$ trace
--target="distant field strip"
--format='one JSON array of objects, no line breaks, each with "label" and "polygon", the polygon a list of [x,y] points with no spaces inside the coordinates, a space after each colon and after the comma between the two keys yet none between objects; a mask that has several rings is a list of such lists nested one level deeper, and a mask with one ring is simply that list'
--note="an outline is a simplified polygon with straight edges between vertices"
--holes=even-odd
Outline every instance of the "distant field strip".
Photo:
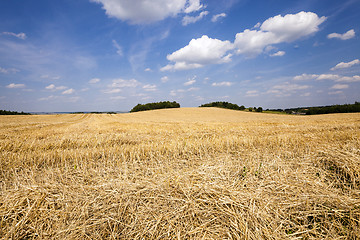
[{"label": "distant field strip", "polygon": [[307,116],[295,116],[245,112],[214,108],[182,108],[149,111],[126,114],[99,114],[0,116],[0,238],[5,239],[336,239],[357,239],[360,235],[360,113]]}]

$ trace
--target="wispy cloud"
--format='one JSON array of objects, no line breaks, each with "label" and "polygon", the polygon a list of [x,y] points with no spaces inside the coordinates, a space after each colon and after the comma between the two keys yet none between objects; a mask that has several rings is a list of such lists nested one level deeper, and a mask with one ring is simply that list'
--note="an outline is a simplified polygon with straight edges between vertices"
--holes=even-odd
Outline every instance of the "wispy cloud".
[{"label": "wispy cloud", "polygon": [[196,82],[195,78],[196,80],[196,76],[192,77],[194,78],[188,79],[188,81],[184,83],[184,86],[188,86],[194,84]]},{"label": "wispy cloud", "polygon": [[113,44],[113,46],[117,49],[116,53],[120,56],[123,56],[123,52],[122,47],[118,44],[116,40],[112,40]]},{"label": "wispy cloud", "polygon": [[12,32],[3,32],[0,34],[4,35],[13,36],[20,39],[25,40],[27,37],[25,33],[21,33],[23,32],[17,34]]},{"label": "wispy cloud", "polygon": [[207,15],[208,15],[209,12],[208,11],[205,11],[201,12],[198,16],[192,17],[194,16],[184,16],[184,18],[182,20],[182,24],[183,26],[187,26],[189,24],[194,23],[200,20]]},{"label": "wispy cloud", "polygon": [[211,20],[212,22],[216,22],[221,18],[223,18],[227,16],[225,13],[222,13],[214,15],[213,16]]},{"label": "wispy cloud", "polygon": [[70,89],[63,91],[62,94],[65,95],[73,94],[75,91],[74,89],[70,88]]},{"label": "wispy cloud", "polygon": [[19,70],[14,68],[10,68],[8,69],[0,67],[0,73],[8,74],[11,73],[15,73],[19,72]]}]

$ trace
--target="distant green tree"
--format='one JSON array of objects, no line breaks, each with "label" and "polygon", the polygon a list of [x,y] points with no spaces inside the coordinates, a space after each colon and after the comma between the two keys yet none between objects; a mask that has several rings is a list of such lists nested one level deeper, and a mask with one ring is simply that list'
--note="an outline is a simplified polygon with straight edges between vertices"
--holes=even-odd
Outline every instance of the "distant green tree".
[{"label": "distant green tree", "polygon": [[330,106],[316,107],[311,107],[309,108],[305,111],[307,115],[321,114],[338,113],[343,113],[360,112],[360,103],[358,102],[353,103],[355,104],[334,105]]},{"label": "distant green tree", "polygon": [[250,107],[247,109],[251,112],[254,110],[252,109],[254,108]]},{"label": "distant green tree", "polygon": [[258,107],[256,110],[256,112],[262,112],[263,110],[263,108],[262,107]]},{"label": "distant green tree", "polygon": [[31,115],[30,113],[26,113],[22,111],[23,112],[10,111],[4,110],[0,110],[0,115]]},{"label": "distant green tree", "polygon": [[246,108],[243,106],[240,107],[236,104],[235,104],[227,102],[221,101],[216,101],[218,102],[213,102],[205,104],[200,105],[199,107],[216,107],[229,109],[236,110],[243,110]]},{"label": "distant green tree", "polygon": [[162,101],[164,102],[159,102],[143,104],[137,104],[130,112],[146,111],[151,110],[157,109],[174,108],[180,108],[180,104],[174,101],[173,102],[167,101]]}]

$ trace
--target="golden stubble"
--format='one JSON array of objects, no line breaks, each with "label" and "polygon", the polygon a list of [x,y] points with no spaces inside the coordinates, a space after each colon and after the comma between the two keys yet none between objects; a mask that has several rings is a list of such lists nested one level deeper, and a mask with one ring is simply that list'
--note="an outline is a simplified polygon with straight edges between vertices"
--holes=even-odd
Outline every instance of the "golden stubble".
[{"label": "golden stubble", "polygon": [[0,190],[0,237],[6,239],[239,239],[319,239],[355,239],[359,236],[360,206],[360,114],[338,114],[311,116],[296,116],[252,113],[213,108],[182,108],[123,114],[102,114],[22,116],[0,116]]}]

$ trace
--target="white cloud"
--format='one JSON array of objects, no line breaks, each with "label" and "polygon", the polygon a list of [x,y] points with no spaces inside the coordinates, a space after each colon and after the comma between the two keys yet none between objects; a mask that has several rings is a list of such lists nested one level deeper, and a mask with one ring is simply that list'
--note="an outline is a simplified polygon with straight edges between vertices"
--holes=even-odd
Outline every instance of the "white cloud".
[{"label": "white cloud", "polygon": [[147,68],[143,71],[147,72],[151,72],[152,71],[151,68]]},{"label": "white cloud", "polygon": [[212,22],[216,22],[221,18],[223,18],[227,16],[225,13],[222,13],[214,15],[213,16],[211,20]]},{"label": "white cloud", "polygon": [[335,74],[319,74],[321,75],[313,74],[304,74],[293,77],[293,80],[301,81],[310,80],[331,80],[337,82],[345,82],[349,83],[354,82],[360,82],[360,77],[359,75],[349,76],[343,76]]},{"label": "white cloud", "polygon": [[93,84],[95,84],[101,81],[100,80],[99,78],[94,78],[88,81],[90,82],[88,83]]},{"label": "white cloud", "polygon": [[131,87],[132,88],[139,86],[140,84],[137,80],[133,79],[128,80],[120,79],[117,79],[113,80],[111,85],[110,86],[110,87],[117,88]]},{"label": "white cloud", "polygon": [[212,83],[212,86],[218,87],[225,86],[229,87],[233,85],[233,84],[234,83],[225,81],[223,82],[216,82]]},{"label": "white cloud", "polygon": [[162,20],[168,17],[174,17],[180,13],[189,13],[198,11],[204,6],[200,2],[200,0],[151,0],[153,1],[145,0],[138,0],[134,1],[124,0],[91,0],[91,1],[102,4],[108,16],[117,18],[124,21],[128,21],[132,24],[146,24],[151,23]]},{"label": "white cloud", "polygon": [[156,91],[157,90],[157,86],[156,85],[146,84],[148,85],[144,85],[143,88],[145,91]]},{"label": "white cloud", "polygon": [[168,76],[165,76],[161,78],[161,81],[164,83],[168,81],[169,80]]},{"label": "white cloud", "polygon": [[57,86],[57,87],[53,84],[51,84],[45,87],[45,89],[49,90],[54,90],[52,91],[59,90],[63,90],[68,88],[65,86]]},{"label": "white cloud", "polygon": [[343,91],[335,91],[327,93],[330,95],[334,95],[343,94]]},{"label": "white cloud", "polygon": [[184,12],[187,13],[195,12],[200,10],[204,7],[200,2],[200,0],[188,0],[190,1],[186,1],[188,2],[186,3]]},{"label": "white cloud", "polygon": [[307,74],[303,73],[305,74],[299,75],[294,77],[293,80],[297,81],[301,81],[312,80],[316,79],[319,75],[315,74]]},{"label": "white cloud", "polygon": [[116,40],[112,40],[113,44],[113,46],[117,49],[116,53],[120,56],[123,56],[123,52],[122,47],[118,44]]},{"label": "white cloud", "polygon": [[246,96],[249,97],[254,97],[259,96],[259,91],[255,90],[250,90],[246,92]]},{"label": "white cloud", "polygon": [[17,34],[12,32],[2,32],[2,35],[7,35],[16,37],[20,39],[25,40],[27,37],[25,33],[21,33],[23,32]]},{"label": "white cloud", "polygon": [[14,68],[7,69],[0,67],[0,73],[8,74],[11,73],[15,73],[19,72],[19,70]]},{"label": "white cloud", "polygon": [[354,82],[360,82],[360,77],[359,75],[355,75],[350,77],[348,76],[340,77],[340,78],[335,81],[337,82],[345,82],[349,83]]},{"label": "white cloud", "polygon": [[347,62],[341,62],[334,67],[330,69],[332,70],[335,71],[333,70],[348,68],[352,67],[353,65],[360,64],[360,60],[359,59],[355,59],[355,60],[345,63]]},{"label": "white cloud", "polygon": [[262,25],[261,24],[259,21],[256,25],[255,24],[253,28],[258,28]]},{"label": "white cloud", "polygon": [[118,88],[114,88],[116,89],[112,89],[103,91],[105,94],[109,94],[118,93],[122,91],[122,89]]},{"label": "white cloud", "polygon": [[271,57],[284,56],[286,54],[285,51],[279,51],[275,53],[270,55]]},{"label": "white cloud", "polygon": [[8,85],[7,84],[6,88],[15,89],[20,88],[24,88],[25,86],[25,84],[18,84],[12,83]]},{"label": "white cloud", "polygon": [[307,97],[311,95],[311,93],[309,92],[302,94],[299,96],[306,97]]},{"label": "white cloud", "polygon": [[292,84],[287,82],[285,83],[280,85],[276,85],[271,88],[277,90],[290,91],[295,91],[307,89],[310,87],[307,85]]},{"label": "white cloud", "polygon": [[51,90],[55,89],[55,85],[53,84],[51,84],[47,86],[46,85],[45,89],[50,90]]},{"label": "white cloud", "polygon": [[285,42],[291,42],[310,35],[318,31],[319,31],[319,25],[325,21],[326,17],[319,18],[316,13],[308,12],[300,12],[296,14],[288,14],[283,17],[280,15],[270,18],[261,24],[260,30],[251,30],[247,29],[243,32],[236,34],[236,38],[234,43],[237,48],[237,54],[244,54],[251,57],[255,56],[263,52],[265,47],[274,44]]},{"label": "white cloud", "polygon": [[[310,12],[300,12],[296,14],[288,14],[283,17],[279,15],[268,19],[260,26],[260,30],[251,30],[247,29],[241,33],[237,33],[235,39],[234,43],[210,38],[205,34],[200,38],[191,40],[188,45],[178,50],[167,56],[168,60],[176,63],[169,64],[160,69],[161,71],[178,70],[185,70],[199,68],[211,64],[217,64],[230,62],[233,54],[232,50],[236,49],[236,54],[244,54],[249,57],[253,57],[259,55],[266,49],[268,50],[274,48],[270,45],[286,42],[291,42],[310,35],[319,31],[319,25],[325,21],[326,17],[319,18],[317,14]],[[284,54],[280,50],[279,55]]]},{"label": "white cloud", "polygon": [[273,94],[278,97],[286,97],[291,96],[291,94],[295,93],[298,91],[304,90],[310,88],[310,86],[308,85],[303,85],[295,84],[287,82],[285,82],[282,84],[276,85],[271,88],[266,93]]},{"label": "white cloud", "polygon": [[184,16],[184,18],[182,20],[182,24],[183,26],[187,26],[189,24],[194,23],[200,20],[207,15],[208,15],[209,12],[208,11],[205,11],[201,12],[198,16],[192,17],[194,16]]},{"label": "white cloud", "polygon": [[74,89],[70,88],[70,89],[63,91],[62,94],[65,95],[73,94],[75,91]]},{"label": "white cloud", "polygon": [[194,84],[196,82],[195,78],[196,80],[196,76],[192,77],[194,78],[188,79],[188,81],[184,83],[184,86],[188,86]]},{"label": "white cloud", "polygon": [[226,54],[229,50],[233,49],[233,44],[228,41],[223,41],[216,39],[212,39],[205,35],[200,38],[191,40],[188,45],[167,56],[167,59],[176,63],[173,65],[169,64],[161,69],[161,71],[174,70],[184,70],[188,69],[199,68],[205,65],[210,64],[216,64],[230,62],[232,54]]},{"label": "white cloud", "polygon": [[53,100],[58,98],[58,96],[50,95],[51,96],[40,98],[39,97],[38,101],[48,101]]},{"label": "white cloud", "polygon": [[345,84],[335,84],[335,85],[331,87],[331,89],[335,89],[340,90],[341,89],[345,89],[349,88],[349,85]]},{"label": "white cloud", "polygon": [[116,97],[112,97],[109,99],[116,100],[121,100],[126,99],[126,97],[120,96],[114,96]]},{"label": "white cloud", "polygon": [[331,39],[333,38],[337,38],[343,40],[347,40],[355,37],[355,33],[354,29],[352,29],[343,34],[336,33],[332,33],[327,36],[327,38]]}]

